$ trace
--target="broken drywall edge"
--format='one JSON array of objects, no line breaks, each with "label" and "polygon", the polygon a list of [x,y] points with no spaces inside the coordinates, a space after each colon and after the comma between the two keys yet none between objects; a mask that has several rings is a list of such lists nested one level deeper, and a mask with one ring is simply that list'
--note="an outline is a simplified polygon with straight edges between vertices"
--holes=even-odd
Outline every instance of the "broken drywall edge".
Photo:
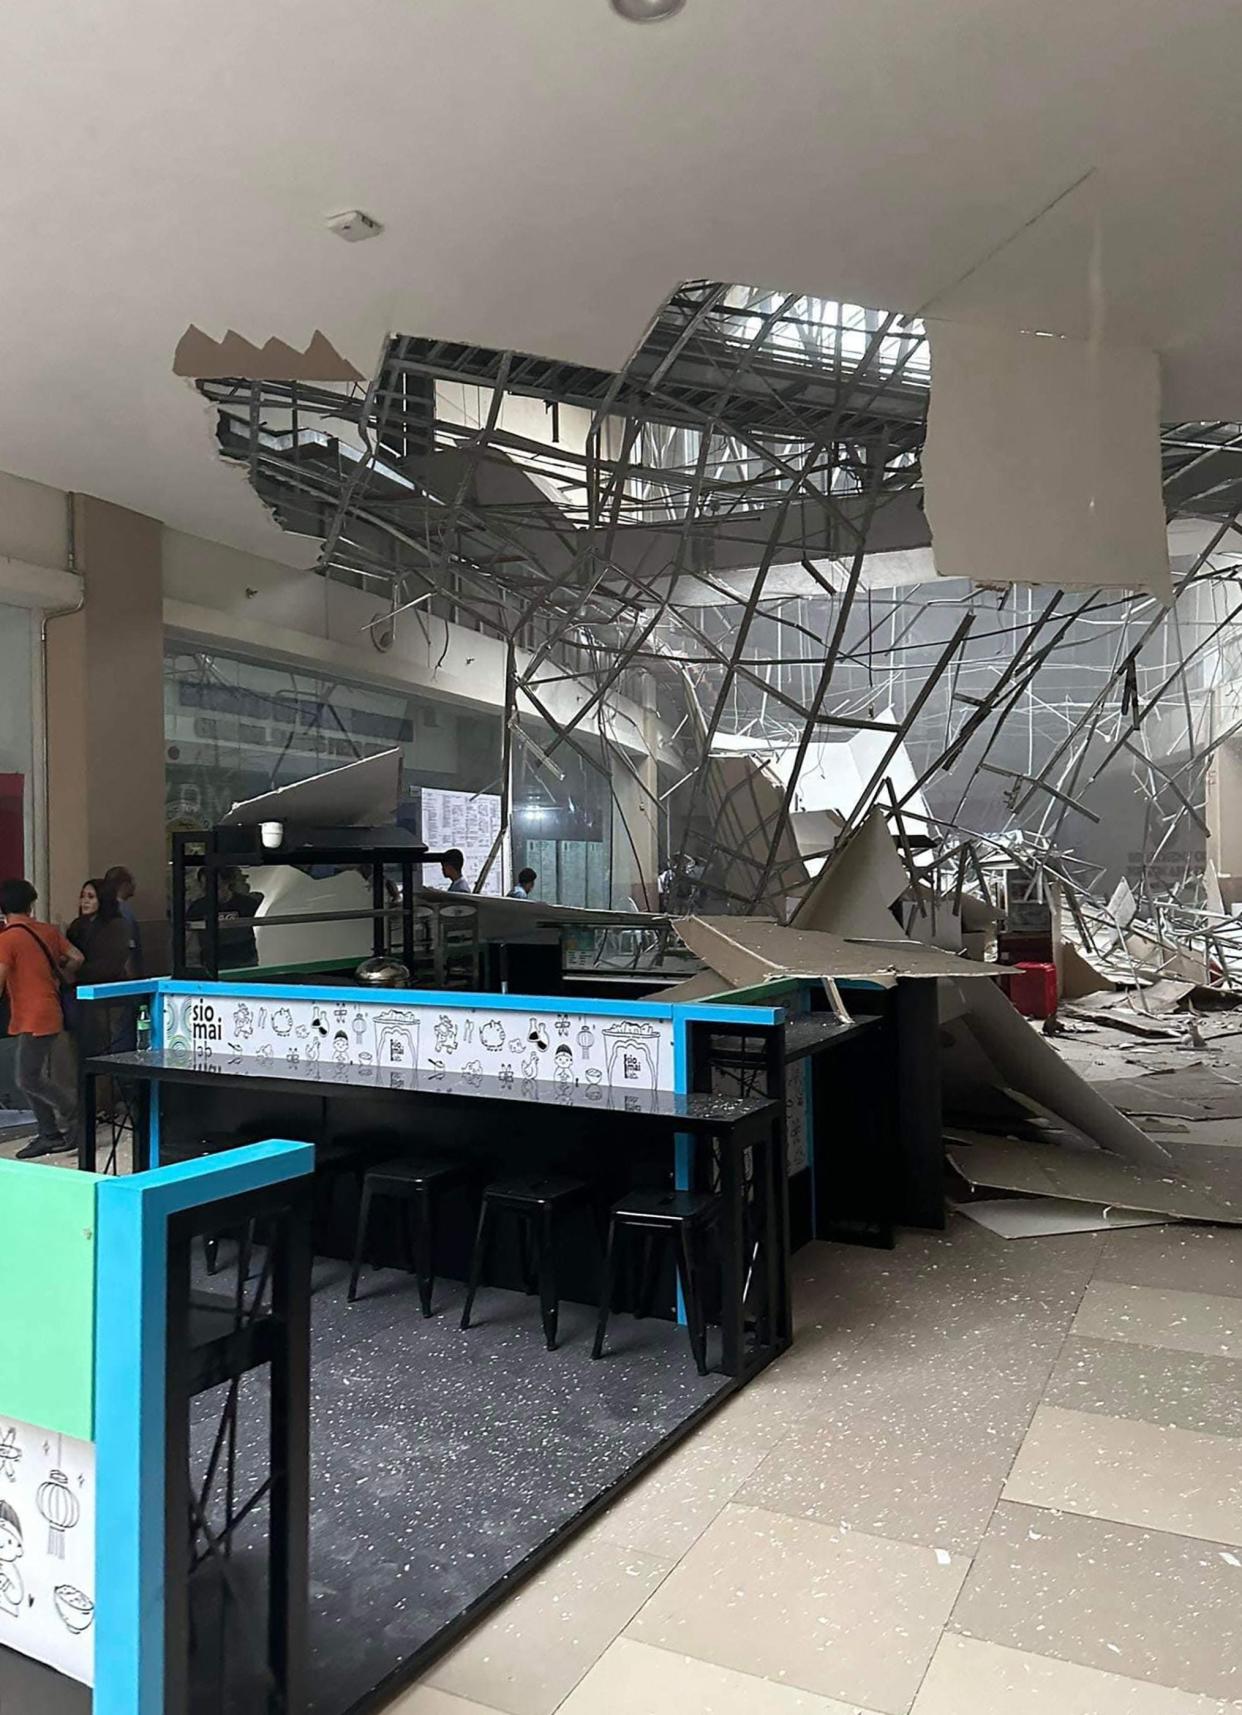
[{"label": "broken drywall edge", "polygon": [[998,1073],[998,1082],[1025,1094],[1079,1132],[1127,1162],[1154,1169],[1169,1168],[1170,1155],[1080,1077],[1028,1023],[994,985],[973,985],[965,997],[964,1023]]},{"label": "broken drywall edge", "polygon": [[1170,1218],[1162,1214],[1129,1210],[1057,1197],[1020,1195],[1014,1197],[957,1202],[950,1199],[950,1206],[954,1211],[1006,1240],[1097,1232],[1117,1229],[1167,1224]]},{"label": "broken drywall edge", "polygon": [[1073,1150],[1052,1145],[1021,1143],[977,1133],[946,1137],[946,1152],[954,1168],[971,1187],[1011,1191],[1166,1215],[1175,1218],[1242,1226],[1242,1208],[1236,1209],[1227,1200],[1158,1172],[1144,1172],[1102,1151]]},{"label": "broken drywall edge", "polygon": [[988,584],[1031,584],[1075,589],[1108,588],[1149,591],[1167,606],[1172,592],[1161,469],[1159,361],[1153,351],[1050,337],[980,325],[934,320],[927,322],[932,374],[926,442],[922,457],[925,504],[937,575]]},{"label": "broken drywall edge", "polygon": [[173,359],[173,374],[192,379],[242,379],[288,381],[330,381],[361,382],[365,379],[355,366],[340,355],[321,331],[315,331],[303,352],[274,337],[259,347],[231,329],[217,342],[192,323],[178,342]]},{"label": "broken drywall edge", "polygon": [[851,836],[838,843],[790,919],[790,928],[856,936],[891,937],[897,926],[891,908],[911,883],[888,830],[883,810],[873,806]]},{"label": "broken drywall edge", "polygon": [[781,926],[770,919],[694,916],[676,920],[678,933],[689,948],[739,987],[787,977],[818,981],[824,978],[881,981],[897,978],[929,980],[950,976],[966,979],[996,978],[998,968],[962,959],[901,937],[896,931],[892,940],[873,941]]}]

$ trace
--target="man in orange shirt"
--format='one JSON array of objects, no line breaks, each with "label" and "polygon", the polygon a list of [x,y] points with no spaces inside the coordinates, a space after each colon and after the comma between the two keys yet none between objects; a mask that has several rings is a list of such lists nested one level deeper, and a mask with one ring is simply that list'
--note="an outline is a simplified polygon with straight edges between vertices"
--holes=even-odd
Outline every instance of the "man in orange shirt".
[{"label": "man in orange shirt", "polygon": [[52,925],[34,920],[29,913],[38,896],[33,886],[21,878],[0,882],[0,911],[5,921],[0,933],[0,993],[9,1001],[9,1034],[17,1038],[16,1081],[37,1119],[38,1135],[18,1153],[18,1159],[30,1159],[76,1147],[77,1112],[76,1071],[72,1041],[65,1030],[60,992],[61,978],[70,979],[83,963],[82,954]]}]

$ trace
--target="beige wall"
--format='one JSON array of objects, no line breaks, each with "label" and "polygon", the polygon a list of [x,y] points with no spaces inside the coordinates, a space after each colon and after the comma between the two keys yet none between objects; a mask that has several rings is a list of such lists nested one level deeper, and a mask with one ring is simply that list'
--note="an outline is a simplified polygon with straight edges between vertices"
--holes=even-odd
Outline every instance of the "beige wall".
[{"label": "beige wall", "polygon": [[73,917],[81,881],[119,862],[134,871],[140,887],[134,904],[140,919],[162,923],[165,909],[163,634],[160,524],[97,499],[74,497],[75,564],[83,578],[84,604],[79,612],[50,620],[47,630],[48,841],[50,857],[49,914],[61,920]]}]

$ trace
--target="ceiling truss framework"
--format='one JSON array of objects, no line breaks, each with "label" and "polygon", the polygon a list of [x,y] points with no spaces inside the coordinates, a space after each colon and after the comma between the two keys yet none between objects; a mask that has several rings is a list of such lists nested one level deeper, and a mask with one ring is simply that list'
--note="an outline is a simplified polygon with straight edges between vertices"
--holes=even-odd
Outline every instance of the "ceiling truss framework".
[{"label": "ceiling truss framework", "polygon": [[[845,830],[878,800],[903,840],[936,841],[955,863],[964,843],[1005,842],[1088,892],[1100,877],[1064,854],[1094,817],[1091,788],[1107,768],[1126,767],[1146,805],[1145,849],[1158,856],[1188,828],[1203,826],[1203,783],[1210,755],[1237,730],[1217,719],[1213,697],[1242,607],[1231,529],[1242,508],[1242,428],[1235,424],[1175,424],[1164,430],[1165,492],[1170,516],[1212,520],[1196,550],[1175,567],[1175,605],[1167,613],[1149,597],[928,585],[881,587],[880,557],[927,548],[918,486],[930,375],[922,325],[893,314],[709,281],[676,291],[627,365],[616,374],[540,357],[395,336],[366,387],[236,379],[198,383],[219,409],[219,441],[287,528],[323,539],[320,571],[376,592],[385,626],[422,625],[453,616],[509,643],[501,789],[507,826],[514,744],[528,742],[547,768],[565,745],[608,774],[626,773],[667,827],[670,858],[689,849],[728,872],[731,909],[771,908],[780,899],[798,770],[813,744],[859,732],[880,736],[878,760]],[[744,735],[794,751],[761,840],[728,847],[712,747]],[[679,780],[658,784],[614,739],[613,697],[656,703],[685,760]],[[1005,808],[985,829],[963,824],[970,783],[988,778]],[[900,794],[886,781],[903,745],[916,761],[916,781]],[[571,681],[578,693],[573,714],[552,712],[551,689]],[[918,801],[937,787],[932,826],[918,827]],[[1009,741],[1020,726],[1030,737],[1020,766]],[[532,433],[531,401],[544,403],[546,420]]]}]

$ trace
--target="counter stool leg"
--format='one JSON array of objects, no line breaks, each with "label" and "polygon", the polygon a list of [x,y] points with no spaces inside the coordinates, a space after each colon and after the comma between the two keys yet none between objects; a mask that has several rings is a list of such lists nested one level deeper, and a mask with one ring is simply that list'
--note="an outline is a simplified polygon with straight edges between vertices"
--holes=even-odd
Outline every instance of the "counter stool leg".
[{"label": "counter stool leg", "polygon": [[431,1193],[425,1185],[420,1190],[413,1212],[415,1235],[414,1251],[421,1310],[424,1318],[431,1318],[434,1283],[434,1223]]},{"label": "counter stool leg", "polygon": [[542,1318],[547,1350],[555,1350],[557,1341],[558,1301],[555,1268],[552,1213],[550,1209],[544,1209],[539,1220],[536,1239],[538,1278]]},{"label": "counter stool leg", "polygon": [[519,1215],[518,1229],[519,1263],[523,1289],[528,1295],[534,1294],[538,1288],[538,1275],[536,1257],[538,1247],[533,1235],[532,1222],[539,1217],[523,1210]]},{"label": "counter stool leg", "polygon": [[649,1316],[655,1289],[657,1253],[657,1241],[660,1236],[655,1229],[646,1229],[642,1235],[638,1283],[634,1311],[636,1319],[643,1319]]},{"label": "counter stool leg", "polygon": [[480,1212],[471,1264],[469,1282],[460,1325],[463,1330],[469,1328],[473,1304],[482,1276],[493,1211],[485,1200]]},{"label": "counter stool leg", "polygon": [[600,1306],[592,1354],[594,1360],[602,1357],[605,1337],[615,1289],[617,1258],[616,1250],[617,1224],[614,1218],[610,1221],[605,1246]]},{"label": "counter stool leg", "polygon": [[682,1225],[676,1236],[676,1258],[685,1307],[688,1332],[697,1370],[700,1375],[707,1375],[706,1346],[706,1330],[692,1253],[690,1229]]},{"label": "counter stool leg", "polygon": [[373,1198],[373,1189],[365,1186],[361,1200],[356,1231],[354,1254],[346,1302],[352,1303],[356,1300],[358,1282],[363,1260],[364,1250],[368,1236]]}]

